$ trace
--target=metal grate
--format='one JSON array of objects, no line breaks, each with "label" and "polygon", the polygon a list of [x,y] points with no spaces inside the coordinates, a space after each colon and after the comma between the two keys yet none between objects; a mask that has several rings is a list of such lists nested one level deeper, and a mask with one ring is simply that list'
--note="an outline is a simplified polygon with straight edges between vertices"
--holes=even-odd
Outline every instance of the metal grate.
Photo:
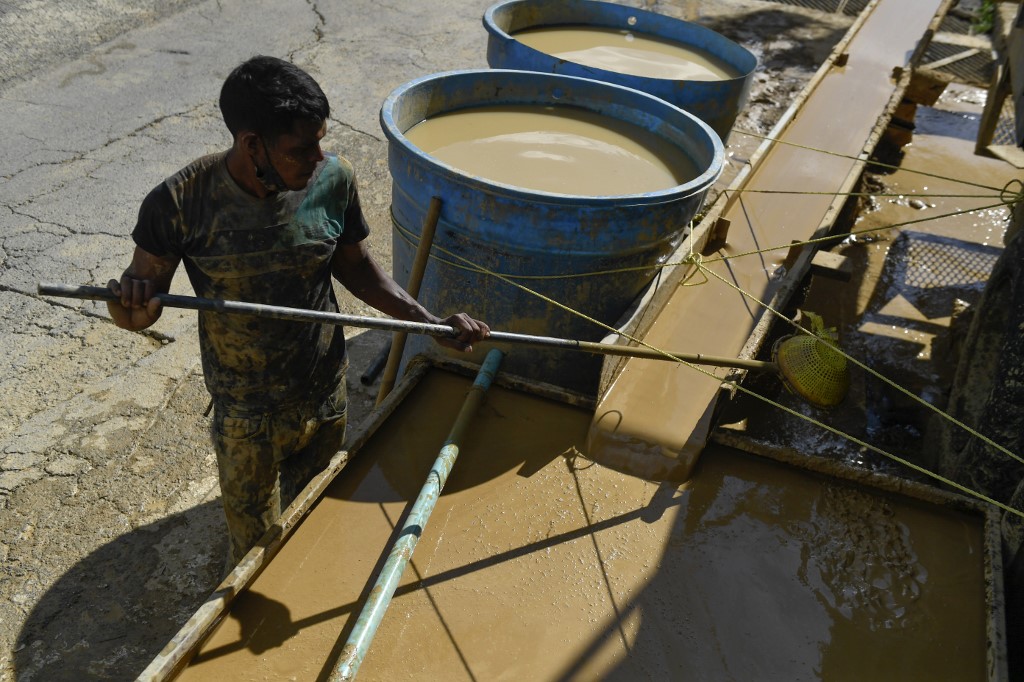
[{"label": "metal grate", "polygon": [[990,36],[977,34],[972,26],[971,13],[979,9],[966,2],[959,2],[958,6],[944,16],[937,32],[933,37],[919,65],[952,75],[957,81],[965,84],[986,87],[990,84],[994,69],[994,64]]},{"label": "metal grate", "polygon": [[1002,249],[937,236],[908,233],[906,239],[907,247],[903,263],[906,286],[922,289],[931,289],[941,287],[971,286],[986,282]]},{"label": "metal grate", "polygon": [[897,293],[903,296],[931,319],[947,316],[952,308],[954,299],[977,300],[1002,250],[998,247],[908,230],[901,233],[892,244],[880,283],[885,281],[892,297]]},{"label": "metal grate", "polygon": [[995,145],[1001,145],[1014,146],[1018,145],[1015,120],[1015,108],[1012,96],[1005,96],[1000,111],[998,121],[993,132],[990,144]]},{"label": "metal grate", "polygon": [[958,81],[965,84],[983,87],[987,87],[991,81],[994,68],[994,64],[990,49],[983,50],[933,40],[929,45],[920,66],[952,75]]},{"label": "metal grate", "polygon": [[963,35],[973,35],[972,24],[970,20],[950,13],[947,13],[942,22],[939,31],[953,33]]},{"label": "metal grate", "polygon": [[836,14],[841,13],[847,16],[857,16],[868,5],[870,0],[763,0],[765,1],[817,10],[823,12]]}]

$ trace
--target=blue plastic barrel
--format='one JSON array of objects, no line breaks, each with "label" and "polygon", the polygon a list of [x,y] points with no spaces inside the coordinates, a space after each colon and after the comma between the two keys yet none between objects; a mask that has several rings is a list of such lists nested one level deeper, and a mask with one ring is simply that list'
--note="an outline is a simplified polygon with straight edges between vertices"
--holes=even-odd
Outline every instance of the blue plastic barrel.
[{"label": "blue plastic barrel", "polygon": [[[616,322],[684,237],[685,230],[723,166],[723,147],[717,135],[699,119],[653,96],[598,81],[524,71],[480,69],[434,74],[404,84],[390,94],[381,109],[381,125],[389,141],[389,166],[392,177],[393,271],[396,281],[407,283],[423,221],[432,197],[440,197],[442,204],[432,252],[418,296],[427,308],[442,316],[464,310],[501,331],[594,340],[604,337],[606,330],[473,267],[510,275],[521,284],[610,325]],[[466,174],[420,150],[405,137],[406,131],[431,116],[471,107],[498,105],[536,105],[576,107],[643,128],[687,154],[700,173],[693,180],[667,190],[622,196],[576,196],[529,190]],[[585,392],[596,391],[601,358],[570,351],[546,350],[520,346],[509,348],[503,371]],[[405,357],[436,349],[431,338],[409,338]],[[640,269],[579,278],[571,275],[631,267]]]},{"label": "blue plastic barrel", "polygon": [[[665,100],[693,114],[710,125],[723,140],[727,140],[736,118],[746,103],[757,61],[753,54],[741,46],[706,27],[651,12],[594,0],[510,0],[494,5],[485,12],[483,22],[489,34],[487,58],[491,68],[528,70],[590,78],[637,89]],[[529,28],[583,26],[622,30],[670,41],[706,52],[720,59],[738,74],[735,78],[709,81],[661,79],[625,74],[566,61],[527,46],[514,38],[516,32]]]}]

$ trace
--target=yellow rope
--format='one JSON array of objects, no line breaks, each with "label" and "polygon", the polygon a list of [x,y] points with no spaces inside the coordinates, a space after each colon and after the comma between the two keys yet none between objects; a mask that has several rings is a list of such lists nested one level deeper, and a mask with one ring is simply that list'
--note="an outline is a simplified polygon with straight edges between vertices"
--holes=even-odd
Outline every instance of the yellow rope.
[{"label": "yellow rope", "polygon": [[[431,253],[431,257],[453,267],[491,276],[598,326],[689,367],[777,408],[974,497],[1022,518],[1024,513],[848,434],[754,392],[738,383],[721,377],[705,368],[681,359],[512,280],[515,279],[564,279],[606,275],[667,267],[671,265],[695,265],[682,282],[680,286],[696,286],[709,282],[708,273],[796,328],[801,333],[810,334],[771,306],[707,268],[700,254],[694,253],[691,239],[689,257],[682,262],[613,269],[565,275],[534,275],[528,276],[497,273],[435,244],[435,249],[465,264],[442,260]],[[774,140],[780,143],[835,156],[864,161],[870,164],[978,187],[998,192],[1000,203],[851,232],[724,256],[706,261],[713,262],[828,241],[934,220],[1001,207],[1011,207],[1024,200],[1024,182],[1014,178],[1000,189],[977,183],[814,148],[780,140]],[[1001,452],[1022,463],[1024,459],[882,375],[841,350],[837,345],[819,337],[822,342],[865,371]],[[995,198],[983,195],[914,194],[801,192],[777,190],[731,190],[771,194],[816,194],[836,196],[895,196],[961,198]],[[412,233],[404,229],[392,215],[392,222],[404,240],[413,246]],[[699,271],[703,276],[703,282],[695,284],[689,282]],[[736,132],[766,139],[770,138],[742,131]]]},{"label": "yellow rope", "polygon": [[722,382],[729,384],[744,393],[791,414],[827,431],[844,438],[854,443],[952,487],[962,492],[1024,519],[1024,512],[989,497],[954,481],[868,443],[854,436],[774,401],[751,390],[734,381],[726,380]]},{"label": "yellow rope", "polygon": [[1001,203],[960,210],[948,213],[879,226],[880,227],[868,228],[816,238],[812,238],[804,241],[794,241],[783,245],[779,245],[727,255],[718,256],[707,260],[706,262],[724,261],[745,256],[761,254],[784,249],[788,250],[794,246],[799,246],[838,241],[849,237],[853,237],[934,220],[962,215],[976,211],[983,211],[1001,207],[1007,204]]},{"label": "yellow rope", "polygon": [[[1024,202],[1024,181],[1018,178],[1014,178],[1006,183],[1000,191],[999,196],[1005,205],[1012,208],[1018,204]],[[1018,188],[1015,192],[1011,188],[1015,186]]]},{"label": "yellow rope", "polygon": [[1000,188],[942,175],[925,171],[907,168],[867,158],[817,148],[766,136],[751,132],[733,128],[733,132],[744,135],[822,154],[863,162],[870,165],[925,176],[989,190],[1000,193]]},{"label": "yellow rope", "polygon": [[[801,413],[757,393],[734,381],[724,378],[705,368],[677,357],[634,336],[621,331],[549,297],[526,287],[448,250],[434,244],[434,248],[465,263],[476,272],[489,275],[557,307],[662,355],[667,359],[679,362],[718,381],[729,385],[744,393],[879,454],[1005,511],[1024,518],[1023,512],[895,455],[833,427]],[[1006,453],[1023,462],[1020,458],[968,427],[925,402],[924,404]],[[717,278],[723,279],[703,265],[700,254],[690,254],[694,264],[700,270],[709,272]],[[869,369],[868,371],[915,398],[920,399]],[[867,369],[864,365],[851,358],[832,344],[827,344],[861,367]],[[770,306],[758,300],[760,304],[777,315],[788,320]],[[757,299],[734,286],[745,296]],[[801,328],[797,327],[802,333],[810,333]]]},{"label": "yellow rope", "polygon": [[[819,341],[843,356],[848,360],[878,379],[936,413],[999,451],[1024,464],[1024,458],[1007,449],[908,390],[904,388],[846,353],[836,345],[820,337],[816,337]],[[703,265],[698,261],[697,266],[745,297],[755,302],[779,318],[784,320],[801,333],[814,336],[798,325],[769,304],[762,301]]]},{"label": "yellow rope", "polygon": [[[653,264],[645,266],[636,266],[584,272],[584,273],[548,275],[526,275],[506,273],[492,273],[474,265],[464,265],[432,255],[430,257],[451,267],[481,274],[493,274],[499,277],[520,280],[555,280],[602,276],[618,274],[627,272],[657,270],[668,266],[666,264]],[[392,223],[406,243],[415,249],[418,243],[418,236],[399,224],[392,213]],[[450,252],[441,249],[445,254]]]},{"label": "yellow rope", "polygon": [[1003,193],[989,195],[983,194],[955,194],[921,193],[877,192],[848,192],[810,191],[788,190],[774,190],[742,188],[724,189],[722,193],[750,194],[748,193],[761,194],[806,195],[816,195],[854,197],[894,197],[911,199],[920,198],[964,198],[1003,199]]},{"label": "yellow rope", "polygon": [[[1012,180],[1001,190],[1000,203],[959,210],[952,212],[847,232],[762,248],[708,259],[704,262],[714,262],[790,249],[796,246],[802,246],[828,242],[834,242],[850,237],[867,234],[920,223],[1003,207],[1011,207],[1024,199],[1024,190],[1015,194],[1008,189],[1014,182],[1024,185],[1020,180]],[[670,261],[666,263],[616,268],[578,273],[566,273],[550,275],[526,275],[507,273],[493,273],[497,276],[519,280],[553,280],[605,276],[630,272],[654,270],[686,264],[686,261]],[[400,225],[392,214],[392,223],[406,243],[415,248],[418,241],[412,241],[417,236]],[[473,266],[468,266],[431,256],[438,261],[455,268],[481,273],[486,272]]]}]

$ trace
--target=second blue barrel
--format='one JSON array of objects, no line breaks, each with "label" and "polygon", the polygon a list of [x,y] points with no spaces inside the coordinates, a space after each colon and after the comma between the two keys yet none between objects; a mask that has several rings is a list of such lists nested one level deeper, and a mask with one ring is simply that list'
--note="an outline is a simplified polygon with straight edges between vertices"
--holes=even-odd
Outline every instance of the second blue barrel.
[{"label": "second blue barrel", "polygon": [[[433,196],[441,198],[441,213],[419,297],[425,306],[441,316],[464,310],[502,331],[598,341],[607,331],[559,306],[554,301],[610,325],[615,323],[684,238],[686,229],[724,163],[721,140],[708,126],[690,114],[659,99],[637,91],[587,79],[522,71],[484,69],[437,73],[407,83],[390,94],[381,110],[381,125],[389,141],[389,165],[393,180],[392,200],[394,275],[399,284],[407,282],[424,218]],[[631,160],[614,161],[607,173],[590,168],[558,165],[573,155],[590,153],[605,143],[582,141],[558,130],[546,135],[502,128],[489,117],[520,109],[532,116],[561,118],[626,132],[639,140],[641,154],[687,161],[685,176],[653,191],[636,191],[634,171],[621,172]],[[589,394],[597,387],[601,358],[578,353],[518,346],[509,348],[504,371]],[[466,152],[444,160],[435,144],[413,143],[423,122],[450,122],[448,134],[460,138],[449,146]],[[434,348],[432,339],[411,336],[405,357]],[[544,174],[551,163],[556,170],[546,190],[527,186]],[[468,112],[483,118],[493,129],[477,131],[472,120],[451,118]],[[522,161],[528,170],[526,177],[505,176],[506,167]],[[509,142],[519,144],[513,164],[499,160]],[[475,170],[477,161],[493,161],[490,171]],[[499,273],[511,279],[512,285],[490,273]]]},{"label": "second blue barrel", "polygon": [[[489,34],[487,55],[489,66],[501,69],[521,69],[591,78],[629,87],[654,95],[686,110],[708,123],[726,141],[737,116],[745,106],[757,60],[746,48],[705,27],[656,13],[596,0],[507,0],[496,4],[484,12],[483,23]],[[563,33],[570,29],[615,37],[614,42],[599,41],[585,50],[573,45],[573,37]],[[702,62],[712,69],[672,69],[667,60]],[[562,31],[564,37],[557,39],[544,33]],[[676,51],[686,57],[668,57]],[[652,59],[660,54],[666,61]]]}]

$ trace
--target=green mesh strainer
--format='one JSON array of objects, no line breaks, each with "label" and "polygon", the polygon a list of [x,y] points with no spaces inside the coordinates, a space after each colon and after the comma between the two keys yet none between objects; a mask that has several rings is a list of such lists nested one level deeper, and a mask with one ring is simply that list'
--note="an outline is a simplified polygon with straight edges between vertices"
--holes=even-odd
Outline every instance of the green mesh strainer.
[{"label": "green mesh strainer", "polygon": [[813,336],[803,334],[786,336],[775,343],[772,350],[773,361],[777,366],[779,374],[784,384],[790,391],[814,405],[825,408],[835,407],[841,403],[848,391],[850,382],[846,357],[825,343],[822,339],[835,343],[838,337],[833,329],[825,329],[820,317],[812,313],[804,312],[811,321]]}]

